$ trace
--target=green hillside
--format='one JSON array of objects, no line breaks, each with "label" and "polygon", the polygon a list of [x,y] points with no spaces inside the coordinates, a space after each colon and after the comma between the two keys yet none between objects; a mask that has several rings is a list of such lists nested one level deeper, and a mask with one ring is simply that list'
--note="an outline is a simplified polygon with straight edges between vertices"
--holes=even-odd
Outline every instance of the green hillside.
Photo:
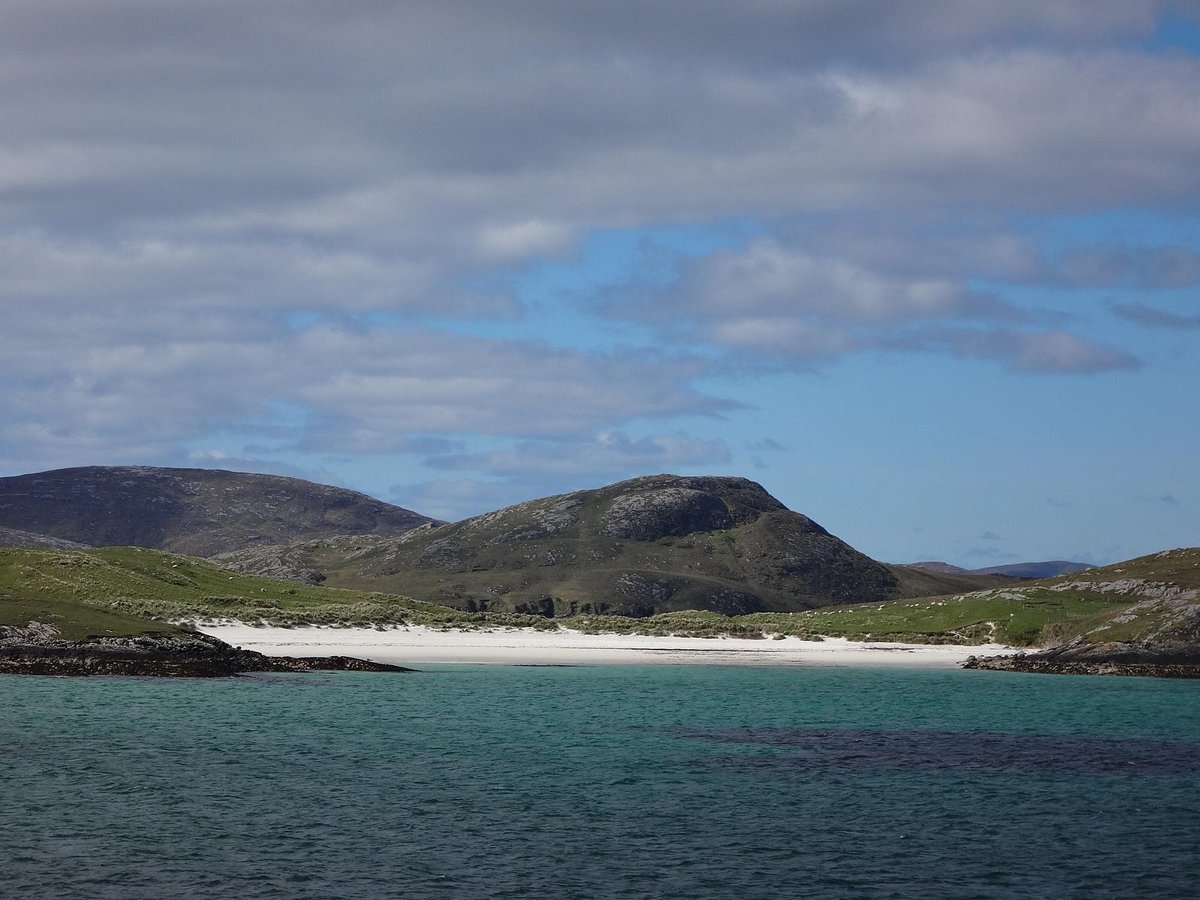
[{"label": "green hillside", "polygon": [[[365,625],[413,623],[431,624],[468,623],[471,617],[461,612],[397,596],[304,585],[228,571],[199,558],[179,556],[142,548],[118,547],[81,551],[55,551],[24,549],[0,549],[0,625],[25,625],[32,621],[47,622],[72,639],[94,634],[136,634],[163,629],[163,621],[228,619],[277,625],[318,624]],[[514,624],[532,624],[531,617],[516,617]]]},{"label": "green hillside", "polygon": [[342,538],[220,555],[218,562],[241,570],[360,589],[402,593],[468,611],[513,612],[562,617],[608,614],[638,617],[673,611],[703,610],[732,615],[760,612],[787,612],[830,605],[966,590],[1007,582],[996,576],[949,575],[881,564],[849,546],[806,516],[790,510],[755,483],[744,478],[658,475],[531,501],[437,528],[420,528],[397,538]]},{"label": "green hillside", "polygon": [[951,596],[814,611],[796,619],[812,621],[814,631],[826,634],[894,636],[898,639],[933,638],[944,636],[982,637],[1017,646],[1053,646],[1073,642],[1092,644],[1119,642],[1145,644],[1200,643],[1200,547],[1164,551],[1113,565],[1005,587]]},{"label": "green hillside", "polygon": [[596,632],[632,632],[649,634],[841,637],[921,643],[981,643],[991,640],[1017,646],[1056,646],[1068,643],[1102,644],[1117,641],[1143,645],[1200,644],[1200,548],[1169,551],[1082,573],[964,594],[835,606],[792,613],[760,612],[730,617],[710,611],[685,610],[634,618],[590,613],[556,619],[524,614],[467,612],[395,595],[309,585],[234,572],[200,559],[140,548],[107,548],[84,551],[0,549],[0,625],[24,626],[35,620],[55,626],[67,639],[175,630],[165,622],[232,620],[285,626],[310,624],[373,626],[416,624],[463,628],[525,626],[553,629],[561,626]]}]

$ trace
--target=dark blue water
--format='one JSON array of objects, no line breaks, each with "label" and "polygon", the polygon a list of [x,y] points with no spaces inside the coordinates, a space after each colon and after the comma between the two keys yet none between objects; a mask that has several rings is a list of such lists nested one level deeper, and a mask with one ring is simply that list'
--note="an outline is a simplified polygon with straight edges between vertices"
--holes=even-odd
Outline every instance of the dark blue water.
[{"label": "dark blue water", "polygon": [[0,897],[899,897],[1196,897],[1200,890],[1200,684],[1171,680],[1029,676],[987,672],[676,667],[521,668],[445,667],[419,675],[338,674],[248,677],[228,680],[54,679],[0,677]]}]

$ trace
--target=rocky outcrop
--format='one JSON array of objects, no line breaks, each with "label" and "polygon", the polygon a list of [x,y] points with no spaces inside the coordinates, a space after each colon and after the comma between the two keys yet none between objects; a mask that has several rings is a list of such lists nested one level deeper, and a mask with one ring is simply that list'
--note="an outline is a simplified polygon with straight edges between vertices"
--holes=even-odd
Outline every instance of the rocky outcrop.
[{"label": "rocky outcrop", "polygon": [[669,487],[659,489],[626,494],[617,497],[610,505],[601,518],[600,532],[606,536],[642,541],[658,540],[664,537],[727,529],[733,526],[734,520],[726,504],[712,493],[684,487]]},{"label": "rocky outcrop", "polygon": [[52,675],[57,676],[114,675],[169,677],[224,677],[253,672],[304,672],[322,670],[386,672],[409,672],[407,668],[348,657],[270,657],[257,652],[233,647],[214,637],[198,633],[160,633],[126,637],[99,637],[81,641],[61,640],[55,628],[42,623],[32,622],[26,627],[0,626],[0,674]]},{"label": "rocky outcrop", "polygon": [[1200,678],[1200,645],[1184,643],[1136,644],[1114,642],[1098,644],[1074,644],[1035,652],[988,658],[970,657],[963,667],[969,669],[1049,674],[1150,676],[1156,677]]}]

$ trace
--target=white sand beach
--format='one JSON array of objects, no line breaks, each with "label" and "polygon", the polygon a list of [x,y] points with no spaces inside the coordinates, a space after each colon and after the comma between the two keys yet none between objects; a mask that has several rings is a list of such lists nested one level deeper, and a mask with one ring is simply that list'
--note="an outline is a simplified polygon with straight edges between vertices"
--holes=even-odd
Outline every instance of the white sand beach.
[{"label": "white sand beach", "polygon": [[999,645],[922,645],[876,642],[855,642],[836,637],[812,642],[791,637],[773,639],[669,637],[608,634],[587,634],[563,629],[552,632],[529,629],[443,630],[420,626],[403,626],[390,629],[314,627],[256,627],[243,624],[203,624],[197,628],[232,645],[273,655],[302,656],[346,655],[395,664],[450,663],[476,663],[520,665],[661,664],[957,668],[970,656],[992,656],[1015,652],[1015,648]]}]

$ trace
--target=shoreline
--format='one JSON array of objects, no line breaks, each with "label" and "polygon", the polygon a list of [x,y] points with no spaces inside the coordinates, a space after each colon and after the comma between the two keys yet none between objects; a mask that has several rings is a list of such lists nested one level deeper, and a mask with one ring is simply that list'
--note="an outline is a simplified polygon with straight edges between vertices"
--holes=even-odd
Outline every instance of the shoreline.
[{"label": "shoreline", "polygon": [[217,637],[231,645],[273,656],[348,656],[399,665],[430,663],[519,665],[592,665],[619,664],[961,668],[969,657],[989,657],[1015,653],[1019,649],[998,644],[964,645],[861,642],[832,637],[817,641],[788,637],[777,639],[673,637],[618,634],[591,634],[565,629],[546,631],[524,628],[445,630],[423,626],[400,626],[381,628],[310,626],[286,628],[230,623],[193,624],[199,632]]}]

